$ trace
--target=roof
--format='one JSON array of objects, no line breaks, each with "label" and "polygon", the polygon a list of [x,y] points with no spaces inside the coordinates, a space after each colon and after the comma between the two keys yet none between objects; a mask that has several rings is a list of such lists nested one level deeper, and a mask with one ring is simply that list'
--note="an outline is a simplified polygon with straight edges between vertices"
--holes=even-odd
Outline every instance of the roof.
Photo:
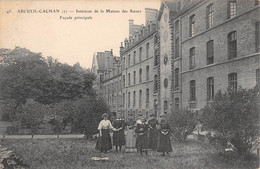
[{"label": "roof", "polygon": [[178,1],[176,0],[162,0],[162,1],[159,12],[158,20],[160,20],[164,9],[164,7],[168,8],[170,12],[172,12],[177,13],[178,9]]}]

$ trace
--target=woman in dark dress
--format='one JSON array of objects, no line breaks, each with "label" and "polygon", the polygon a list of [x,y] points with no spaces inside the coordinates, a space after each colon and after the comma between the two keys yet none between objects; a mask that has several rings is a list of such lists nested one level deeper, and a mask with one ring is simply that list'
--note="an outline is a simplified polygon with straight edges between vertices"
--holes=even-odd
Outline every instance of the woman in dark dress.
[{"label": "woman in dark dress", "polygon": [[118,129],[115,129],[112,125],[110,121],[108,119],[108,115],[109,114],[105,113],[101,116],[104,118],[99,124],[98,128],[100,136],[100,144],[102,145],[96,147],[101,150],[102,153],[104,150],[105,154],[108,150],[112,149],[112,145],[110,135],[109,129],[112,129],[114,131],[118,131]]},{"label": "woman in dark dress", "polygon": [[116,119],[114,122],[113,126],[117,129],[118,129],[118,131],[114,131],[113,136],[113,146],[117,147],[116,148],[116,152],[118,152],[118,146],[120,151],[121,151],[122,146],[125,145],[126,141],[125,142],[125,137],[124,133],[125,123],[123,119]]},{"label": "woman in dark dress", "polygon": [[153,150],[156,150],[157,148],[157,143],[158,133],[157,129],[158,121],[156,119],[154,114],[152,114],[150,115],[151,119],[148,121],[149,129],[149,148]]},{"label": "woman in dark dress", "polygon": [[165,156],[165,153],[170,154],[168,153],[172,151],[172,149],[170,137],[170,133],[171,131],[169,123],[166,120],[166,116],[164,115],[161,116],[161,121],[158,128],[159,134],[159,139],[158,150],[156,151],[164,153],[161,155]]},{"label": "woman in dark dress", "polygon": [[148,129],[149,127],[147,123],[146,122],[145,124],[146,120],[145,118],[140,119],[142,120],[137,120],[137,125],[135,131],[137,134],[136,144],[137,152],[138,150],[141,154],[142,156],[143,151],[145,152],[148,157],[148,146],[149,142],[148,137]]}]

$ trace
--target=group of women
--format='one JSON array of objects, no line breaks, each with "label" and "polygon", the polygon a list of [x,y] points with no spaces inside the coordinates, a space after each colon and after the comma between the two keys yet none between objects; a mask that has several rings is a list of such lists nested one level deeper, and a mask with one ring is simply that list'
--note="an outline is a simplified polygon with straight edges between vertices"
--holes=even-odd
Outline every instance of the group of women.
[{"label": "group of women", "polygon": [[112,144],[110,134],[110,130],[113,130],[113,146],[115,146],[117,152],[122,150],[122,146],[125,146],[125,152],[135,152],[137,151],[141,153],[142,156],[144,152],[148,156],[148,150],[150,149],[155,151],[162,152],[162,155],[169,154],[172,150],[170,138],[170,133],[171,131],[169,123],[166,120],[166,116],[161,114],[160,119],[161,117],[160,124],[153,113],[148,121],[143,117],[141,117],[135,122],[132,118],[127,122],[120,118],[115,120],[112,125],[108,118],[108,114],[106,113],[102,115],[103,119],[99,124],[98,128],[99,132],[99,138],[96,145],[96,149],[98,149],[102,152],[106,152],[112,148]]}]

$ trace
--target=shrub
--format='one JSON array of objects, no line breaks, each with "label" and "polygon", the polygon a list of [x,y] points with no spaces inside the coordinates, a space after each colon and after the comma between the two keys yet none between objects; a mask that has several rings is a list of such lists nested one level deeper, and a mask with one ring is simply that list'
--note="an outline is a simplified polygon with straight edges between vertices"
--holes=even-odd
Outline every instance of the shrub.
[{"label": "shrub", "polygon": [[47,112],[49,110],[49,106],[48,105],[44,105],[35,101],[31,99],[28,99],[26,103],[23,105],[20,113],[18,116],[19,122],[20,120],[21,127],[27,128],[31,128],[33,126],[38,126],[43,123],[44,116]]},{"label": "shrub", "polygon": [[214,131],[219,138],[226,141],[232,143],[236,151],[241,155],[248,155],[252,149],[254,142],[257,142],[257,137],[259,137],[259,104],[257,100],[259,97],[259,92],[254,89],[245,89],[239,88],[238,91],[233,91],[229,90],[225,92],[218,91],[212,104],[206,106],[203,110],[203,115],[202,117],[205,128],[211,131]]},{"label": "shrub", "polygon": [[110,111],[109,110],[106,104],[102,99],[94,97],[87,97],[77,101],[75,104],[76,104],[74,116],[74,121],[73,125],[74,129],[78,130],[79,132],[83,133],[88,137],[98,132],[97,129],[99,123],[102,119],[102,115],[103,113],[107,113]]},{"label": "shrub", "polygon": [[180,142],[182,142],[186,140],[187,136],[191,134],[194,130],[195,127],[197,123],[197,115],[190,110],[186,109],[181,109],[181,110],[173,112],[170,117],[170,119],[169,121],[171,126],[172,132],[172,133],[176,139]]}]

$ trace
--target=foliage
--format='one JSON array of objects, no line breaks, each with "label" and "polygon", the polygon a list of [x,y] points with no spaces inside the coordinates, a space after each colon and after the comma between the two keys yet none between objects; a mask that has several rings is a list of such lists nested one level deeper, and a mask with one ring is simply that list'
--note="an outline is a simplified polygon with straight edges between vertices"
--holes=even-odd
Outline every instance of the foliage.
[{"label": "foliage", "polygon": [[48,105],[44,105],[35,101],[31,99],[29,99],[22,107],[22,109],[18,116],[18,118],[20,122],[21,127],[28,128],[35,127],[33,126],[38,126],[43,123],[45,113],[46,115],[49,110],[50,112],[50,109]]},{"label": "foliage", "polygon": [[81,99],[76,102],[76,109],[74,113],[74,123],[73,123],[75,128],[82,133],[86,134],[87,136],[91,136],[92,134],[97,133],[97,128],[99,123],[102,119],[102,114],[105,113],[109,112],[109,109],[103,100],[99,98],[93,97],[86,97],[82,99]]},{"label": "foliage", "polygon": [[233,91],[229,90],[224,93],[220,91],[216,94],[215,98],[212,104],[208,105],[204,108],[202,118],[205,128],[216,133],[216,136],[223,140],[228,141],[232,143],[239,154],[240,155],[248,155],[252,148],[253,144],[259,136],[259,102],[256,100],[259,99],[259,93],[254,89],[245,89],[239,88],[238,91]]},{"label": "foliage", "polygon": [[[0,84],[0,98],[3,103],[10,109],[12,107],[11,111],[10,116],[15,116],[17,110],[27,101],[25,99],[34,98],[40,94],[41,92],[37,86],[40,86],[40,83],[46,78],[47,74],[47,65],[40,53],[34,53],[22,48],[17,47],[9,53],[8,56],[4,58],[2,62],[0,71],[1,75]],[[11,103],[13,105],[10,107]]]},{"label": "foliage", "polygon": [[[3,106],[3,112],[8,112],[11,119],[16,119],[16,114],[20,112],[22,105],[26,104],[26,99],[32,99],[40,103],[47,104],[52,104],[61,102],[65,100],[72,100],[81,98],[85,95],[96,95],[92,89],[93,81],[95,77],[92,73],[83,68],[78,64],[71,66],[59,62],[51,57],[43,58],[40,53],[35,53],[23,48],[17,47],[13,50],[1,50],[0,48],[0,57],[3,56],[2,64],[0,64],[0,72],[1,76],[0,81],[0,100]],[[1,53],[4,51],[5,54]]]},{"label": "foliage", "polygon": [[190,110],[186,109],[181,109],[181,110],[173,112],[170,117],[170,120],[169,120],[171,127],[172,133],[176,139],[180,142],[182,142],[186,140],[187,136],[191,134],[194,130],[195,127],[197,123],[197,115]]}]

